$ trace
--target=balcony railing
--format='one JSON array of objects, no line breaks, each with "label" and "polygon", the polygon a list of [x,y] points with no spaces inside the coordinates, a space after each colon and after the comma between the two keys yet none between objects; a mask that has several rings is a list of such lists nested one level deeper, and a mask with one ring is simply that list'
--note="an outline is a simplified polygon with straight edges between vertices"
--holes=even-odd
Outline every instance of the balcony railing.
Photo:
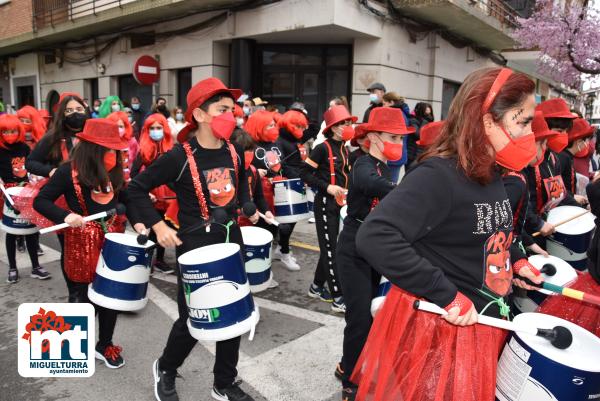
[{"label": "balcony railing", "polygon": [[41,29],[63,23],[68,21],[72,21],[85,16],[94,15],[98,13],[112,8],[121,7],[125,4],[134,2],[138,0],[32,0],[32,11],[33,31],[36,32]]}]

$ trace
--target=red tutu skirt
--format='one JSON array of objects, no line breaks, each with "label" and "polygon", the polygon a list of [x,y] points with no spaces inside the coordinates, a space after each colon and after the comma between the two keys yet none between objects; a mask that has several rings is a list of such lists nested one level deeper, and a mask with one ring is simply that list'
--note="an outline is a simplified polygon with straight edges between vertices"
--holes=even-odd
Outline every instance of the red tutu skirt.
[{"label": "red tutu skirt", "polygon": [[270,211],[274,214],[275,213],[274,200],[274,192],[273,185],[270,180],[266,177],[262,177],[261,182],[262,183],[263,195],[265,199]]},{"label": "red tutu skirt", "polygon": [[483,325],[460,327],[448,323],[438,315],[413,309],[413,303],[417,298],[392,285],[383,306],[375,319],[368,338],[351,378],[358,386],[357,401],[493,401],[495,397],[496,370],[499,356],[505,341],[506,331]]},{"label": "red tutu skirt", "polygon": [[[578,300],[558,295],[553,296],[548,296],[542,303],[537,311],[564,319],[578,325],[600,337],[600,306],[583,301]],[[567,287],[572,289],[581,291],[595,295],[600,296],[600,286],[589,273],[579,273],[577,279]]]},{"label": "red tutu skirt", "polygon": [[168,207],[164,214],[164,219],[168,221],[174,225],[174,227],[179,228],[178,216],[179,208],[178,202],[176,201],[177,200],[170,202]]},{"label": "red tutu skirt", "polygon": [[[49,178],[45,178],[38,181],[29,183],[24,186],[19,195],[14,197],[15,205],[20,212],[20,216],[27,219],[40,228],[46,228],[54,225],[54,222],[51,221],[35,211],[33,207],[33,203],[43,186],[48,182]],[[55,203],[57,206],[65,210],[70,210],[67,204],[64,196],[60,196]]]}]

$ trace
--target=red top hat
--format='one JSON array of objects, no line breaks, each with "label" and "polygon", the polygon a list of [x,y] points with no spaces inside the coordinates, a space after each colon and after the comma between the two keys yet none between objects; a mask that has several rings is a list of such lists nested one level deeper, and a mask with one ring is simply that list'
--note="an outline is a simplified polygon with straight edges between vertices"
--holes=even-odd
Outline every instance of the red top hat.
[{"label": "red top hat", "polygon": [[357,121],[358,117],[350,115],[350,114],[344,105],[336,105],[327,110],[324,114],[324,118],[326,126],[323,130],[323,135],[333,126],[343,121],[348,120],[352,120],[353,123]]},{"label": "red top hat", "polygon": [[352,146],[357,147],[359,146],[359,143],[356,141],[365,137],[367,133],[364,129],[365,124],[357,124],[354,128],[355,133],[353,137],[350,142]]},{"label": "red top hat", "polygon": [[179,131],[177,138],[179,143],[185,142],[191,130],[196,129],[197,125],[193,117],[193,110],[199,107],[213,96],[219,93],[229,93],[233,97],[234,101],[240,97],[243,92],[238,89],[231,89],[226,87],[218,78],[211,77],[200,81],[191,88],[187,95],[187,109],[185,113],[185,119],[188,124]]},{"label": "red top hat", "polygon": [[431,122],[423,126],[420,130],[420,139],[416,141],[417,145],[424,147],[432,145],[433,143],[439,135],[443,126],[446,121],[442,120],[441,121]]},{"label": "red top hat", "polygon": [[413,133],[417,130],[413,127],[406,127],[403,112],[399,108],[383,107],[378,107],[371,110],[368,121],[364,126],[364,130],[367,132],[384,132],[399,135],[404,135]]},{"label": "red top hat", "polygon": [[118,150],[122,150],[128,148],[128,141],[120,137],[117,123],[105,118],[96,118],[92,119],[88,119],[85,124],[82,132],[75,135],[81,140],[93,143],[109,149]]},{"label": "red top hat", "polygon": [[568,139],[570,143],[578,139],[592,136],[594,134],[595,128],[588,123],[586,119],[580,118],[576,118],[573,123],[573,127],[568,132]]},{"label": "red top hat", "polygon": [[558,132],[550,130],[545,120],[545,115],[540,111],[535,111],[534,117],[532,123],[532,130],[534,134],[536,140],[538,140],[555,135],[559,134]]},{"label": "red top hat", "polygon": [[543,112],[544,118],[554,118],[575,119],[576,117],[571,113],[567,104],[562,98],[556,98],[547,100],[537,105],[535,110]]}]

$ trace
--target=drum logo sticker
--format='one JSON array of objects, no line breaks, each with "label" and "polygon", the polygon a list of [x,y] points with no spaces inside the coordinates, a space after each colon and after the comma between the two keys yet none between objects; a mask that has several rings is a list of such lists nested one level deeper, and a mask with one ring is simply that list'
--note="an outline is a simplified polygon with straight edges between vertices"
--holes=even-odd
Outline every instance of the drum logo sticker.
[{"label": "drum logo sticker", "polygon": [[[198,320],[203,322],[210,323],[217,322],[220,316],[220,312],[218,308],[202,309],[188,307],[188,312],[191,317]],[[191,302],[190,300],[191,294],[191,287],[188,283],[183,283],[184,292],[188,306]]]},{"label": "drum logo sticker", "polygon": [[95,315],[93,306],[88,303],[24,303],[18,307],[18,372],[23,377],[89,377],[93,375],[95,370]]}]

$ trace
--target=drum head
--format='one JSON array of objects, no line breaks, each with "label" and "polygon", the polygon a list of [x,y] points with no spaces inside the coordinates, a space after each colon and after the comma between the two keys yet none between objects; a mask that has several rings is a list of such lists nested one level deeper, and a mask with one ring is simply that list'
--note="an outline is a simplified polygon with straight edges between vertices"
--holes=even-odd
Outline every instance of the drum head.
[{"label": "drum head", "polygon": [[240,251],[240,245],[233,243],[223,243],[221,244],[217,244],[201,247],[185,253],[178,258],[178,263],[186,266],[213,262],[219,260],[224,259]]},{"label": "drum head", "polygon": [[244,245],[259,246],[264,245],[273,242],[273,235],[267,230],[259,227],[249,226],[240,227],[241,229]]},{"label": "drum head", "polygon": [[123,233],[108,233],[105,235],[105,239],[110,240],[117,243],[136,248],[140,248],[144,249],[154,245],[154,242],[148,240],[146,244],[140,245],[137,241],[137,236],[129,234]]},{"label": "drum head", "polygon": [[518,325],[547,329],[551,329],[557,326],[562,326],[570,330],[573,337],[573,341],[570,347],[566,349],[559,349],[554,346],[546,339],[535,335],[518,332],[516,335],[537,352],[554,361],[565,366],[589,372],[600,372],[600,339],[590,332],[573,323],[554,316],[538,313],[522,313],[515,317],[514,322]]},{"label": "drum head", "polygon": [[[569,222],[556,227],[557,232],[568,235],[577,235],[587,233],[591,231],[595,228],[595,217],[592,213],[587,213]],[[585,209],[575,206],[560,206],[551,210],[548,215],[547,222],[551,224],[556,224],[582,213]]]},{"label": "drum head", "polygon": [[[548,283],[560,286],[565,286],[573,281],[577,278],[577,274],[574,268],[567,262],[555,256],[544,257],[543,255],[533,255],[527,260],[540,271],[545,264],[552,264],[556,269],[556,274],[552,276],[542,274],[544,281],[548,282]],[[542,292],[548,295],[554,294],[554,293],[543,289]]]}]

